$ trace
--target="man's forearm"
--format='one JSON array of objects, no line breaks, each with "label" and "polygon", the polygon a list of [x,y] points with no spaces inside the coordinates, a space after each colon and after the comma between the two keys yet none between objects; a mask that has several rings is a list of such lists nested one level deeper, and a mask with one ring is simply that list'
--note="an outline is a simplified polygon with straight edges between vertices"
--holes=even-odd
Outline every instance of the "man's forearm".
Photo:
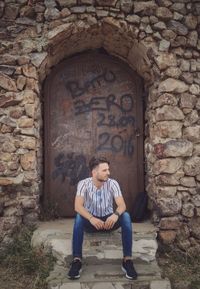
[{"label": "man's forearm", "polygon": [[75,206],[75,211],[81,215],[83,217],[88,220],[90,220],[92,216],[92,214],[91,214],[82,206]]},{"label": "man's forearm", "polygon": [[120,215],[126,211],[126,206],[123,204],[121,204],[117,206],[116,210]]}]

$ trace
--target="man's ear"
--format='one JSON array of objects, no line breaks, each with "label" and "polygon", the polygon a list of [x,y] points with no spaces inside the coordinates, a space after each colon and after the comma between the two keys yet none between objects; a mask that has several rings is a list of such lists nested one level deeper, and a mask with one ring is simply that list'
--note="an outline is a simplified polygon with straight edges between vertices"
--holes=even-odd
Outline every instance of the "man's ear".
[{"label": "man's ear", "polygon": [[97,168],[95,167],[92,171],[92,175],[95,176],[97,172]]}]

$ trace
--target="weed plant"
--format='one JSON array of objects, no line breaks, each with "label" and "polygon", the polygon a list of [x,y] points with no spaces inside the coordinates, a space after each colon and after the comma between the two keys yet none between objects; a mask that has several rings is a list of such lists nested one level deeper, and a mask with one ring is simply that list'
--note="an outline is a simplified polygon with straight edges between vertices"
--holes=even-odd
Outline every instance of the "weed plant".
[{"label": "weed plant", "polygon": [[25,276],[31,279],[31,285],[30,289],[47,289],[46,278],[48,277],[49,273],[53,268],[55,260],[51,253],[47,253],[47,254],[43,252],[42,248],[32,248],[31,243],[31,239],[34,229],[35,228],[31,228],[23,227],[18,234],[13,235],[13,242],[7,244],[4,248],[0,250],[0,266],[6,269],[6,274],[11,274],[19,276]]},{"label": "weed plant", "polygon": [[197,251],[185,252],[175,248],[164,246],[160,246],[158,253],[158,257],[159,265],[161,266],[164,277],[168,277],[172,283],[173,289],[180,288],[180,284],[188,284],[187,289],[200,289],[200,255]]}]

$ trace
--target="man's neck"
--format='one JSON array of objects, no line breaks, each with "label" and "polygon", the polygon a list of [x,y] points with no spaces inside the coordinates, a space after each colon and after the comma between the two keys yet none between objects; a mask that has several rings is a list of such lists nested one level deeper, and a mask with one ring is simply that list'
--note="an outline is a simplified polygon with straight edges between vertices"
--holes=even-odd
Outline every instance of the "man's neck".
[{"label": "man's neck", "polygon": [[92,180],[95,186],[99,189],[101,188],[104,182],[105,181],[100,181],[92,177]]}]

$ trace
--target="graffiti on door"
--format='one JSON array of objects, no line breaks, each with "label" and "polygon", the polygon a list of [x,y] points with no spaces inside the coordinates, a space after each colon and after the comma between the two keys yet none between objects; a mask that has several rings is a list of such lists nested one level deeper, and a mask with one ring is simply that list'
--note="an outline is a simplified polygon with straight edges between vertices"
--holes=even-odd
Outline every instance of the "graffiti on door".
[{"label": "graffiti on door", "polygon": [[78,181],[85,178],[89,176],[89,170],[86,163],[86,159],[84,155],[80,154],[81,155],[76,155],[73,153],[66,154],[64,153],[59,153],[57,157],[54,160],[55,169],[53,170],[52,174],[52,178],[54,179],[61,178],[61,182],[65,181],[66,177],[69,178],[70,184],[71,185],[76,185]]}]

